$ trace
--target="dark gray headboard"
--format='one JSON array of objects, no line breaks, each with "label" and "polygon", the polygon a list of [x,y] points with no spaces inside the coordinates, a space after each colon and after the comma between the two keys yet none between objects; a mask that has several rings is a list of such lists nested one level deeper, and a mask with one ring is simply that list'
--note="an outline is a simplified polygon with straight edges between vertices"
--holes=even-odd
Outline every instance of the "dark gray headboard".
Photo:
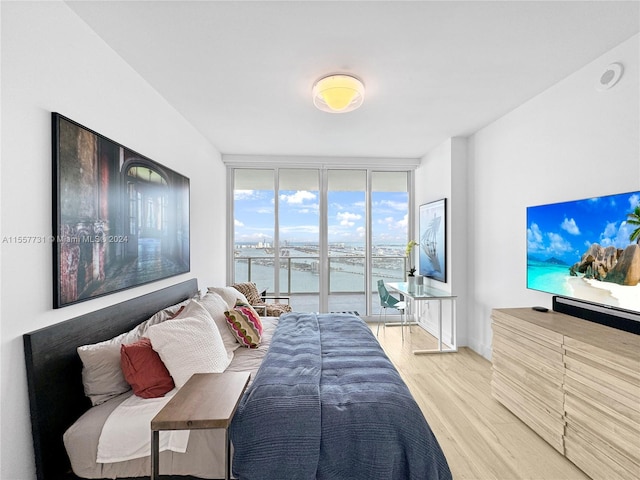
[{"label": "dark gray headboard", "polygon": [[76,351],[77,346],[104,341],[129,330],[163,308],[180,302],[195,295],[198,290],[197,279],[191,279],[181,283],[44,328],[23,335],[37,476],[38,480],[64,479],[70,473],[70,465],[63,443],[63,434],[70,425],[91,406],[84,394],[81,376],[82,365]]}]

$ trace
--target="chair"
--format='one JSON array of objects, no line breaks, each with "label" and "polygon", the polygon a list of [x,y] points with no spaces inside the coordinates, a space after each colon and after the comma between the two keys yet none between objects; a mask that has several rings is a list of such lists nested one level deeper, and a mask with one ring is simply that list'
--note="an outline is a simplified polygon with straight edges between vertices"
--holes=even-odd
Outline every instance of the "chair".
[{"label": "chair", "polygon": [[[254,307],[258,313],[264,316],[270,316],[279,317],[282,313],[291,312],[292,310],[289,304],[289,297],[280,296],[278,297],[271,297],[266,295],[266,290],[259,294],[256,284],[253,282],[242,282],[233,284],[232,286],[246,297],[250,305]],[[278,300],[278,302],[270,303],[266,300]]]},{"label": "chair", "polygon": [[[381,278],[377,283],[381,306],[380,317],[383,309],[385,315],[383,323],[386,329],[386,316],[388,308],[392,308],[400,311],[401,317],[402,338],[404,341],[404,312],[406,309],[406,302],[399,300],[391,295],[384,284],[384,282]],[[378,323],[376,337],[379,333],[380,321]]]}]

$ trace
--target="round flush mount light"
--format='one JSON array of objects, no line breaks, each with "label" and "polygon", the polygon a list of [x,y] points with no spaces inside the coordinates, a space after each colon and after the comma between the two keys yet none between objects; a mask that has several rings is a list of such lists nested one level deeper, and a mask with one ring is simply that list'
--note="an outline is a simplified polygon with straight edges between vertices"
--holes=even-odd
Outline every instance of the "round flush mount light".
[{"label": "round flush mount light", "polygon": [[364,98],[364,84],[357,78],[351,75],[341,74],[336,74],[323,77],[314,84],[312,92],[314,105],[320,110],[331,113],[344,113],[352,111],[356,109],[362,105]]},{"label": "round flush mount light", "polygon": [[623,68],[622,64],[618,63],[612,63],[606,67],[598,79],[596,83],[596,90],[600,91],[604,91],[613,87],[619,81],[621,77],[623,72]]}]

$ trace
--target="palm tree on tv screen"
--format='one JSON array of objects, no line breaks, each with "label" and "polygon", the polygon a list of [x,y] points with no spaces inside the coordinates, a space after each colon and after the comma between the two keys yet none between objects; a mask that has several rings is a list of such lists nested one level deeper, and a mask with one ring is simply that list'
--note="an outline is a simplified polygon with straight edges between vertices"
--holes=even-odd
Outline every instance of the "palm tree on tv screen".
[{"label": "palm tree on tv screen", "polygon": [[640,205],[635,207],[633,212],[628,214],[627,223],[634,225],[638,225],[638,227],[631,233],[630,238],[630,242],[636,241],[636,243],[640,244]]}]

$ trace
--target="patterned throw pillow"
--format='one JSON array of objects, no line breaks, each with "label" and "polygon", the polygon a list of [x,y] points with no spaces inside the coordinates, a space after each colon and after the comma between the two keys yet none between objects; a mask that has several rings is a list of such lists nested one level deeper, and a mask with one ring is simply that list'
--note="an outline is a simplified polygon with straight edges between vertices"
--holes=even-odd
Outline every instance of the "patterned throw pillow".
[{"label": "patterned throw pillow", "polygon": [[248,304],[238,301],[233,309],[225,311],[225,316],[227,321],[227,325],[240,344],[249,348],[257,348],[260,344],[263,328],[260,318],[256,311]]},{"label": "patterned throw pillow", "polygon": [[243,294],[247,301],[251,305],[256,305],[265,304],[261,297],[254,282],[243,282],[239,283],[236,283],[231,286]]}]

